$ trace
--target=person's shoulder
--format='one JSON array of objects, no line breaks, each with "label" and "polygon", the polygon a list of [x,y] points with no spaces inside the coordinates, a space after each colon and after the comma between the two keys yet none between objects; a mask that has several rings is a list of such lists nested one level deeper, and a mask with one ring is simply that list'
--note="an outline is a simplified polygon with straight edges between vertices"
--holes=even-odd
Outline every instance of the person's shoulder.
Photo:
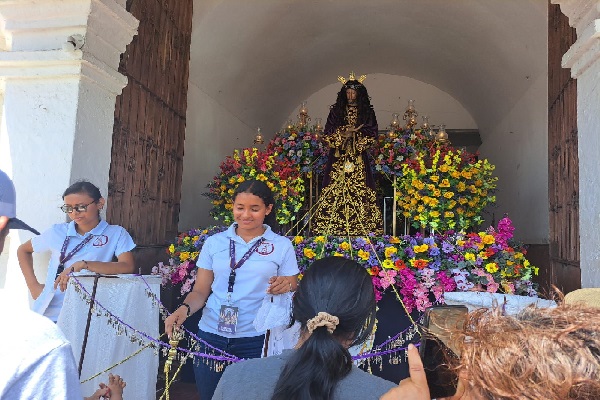
[{"label": "person's shoulder", "polygon": [[5,321],[15,320],[15,318],[18,318],[21,332],[18,336],[18,341],[25,344],[19,345],[23,348],[34,349],[39,353],[42,353],[69,343],[60,329],[48,318],[29,310],[20,310],[18,311],[4,311],[0,313],[0,318]]},{"label": "person's shoulder", "polygon": [[344,380],[344,384],[340,385],[340,389],[344,390],[345,393],[370,393],[371,395],[376,394],[378,397],[397,385],[397,384],[366,372],[356,367],[353,367],[351,372]]}]

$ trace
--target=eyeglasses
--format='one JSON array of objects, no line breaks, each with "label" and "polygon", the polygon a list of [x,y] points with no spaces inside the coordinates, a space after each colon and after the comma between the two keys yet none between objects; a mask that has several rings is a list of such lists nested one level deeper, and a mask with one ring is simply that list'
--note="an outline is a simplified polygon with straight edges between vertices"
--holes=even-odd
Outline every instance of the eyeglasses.
[{"label": "eyeglasses", "polygon": [[78,205],[74,206],[64,205],[59,208],[64,212],[68,214],[73,212],[74,211],[81,212],[79,213],[85,212],[87,211],[87,207],[97,202],[95,200],[90,203],[85,205]]}]

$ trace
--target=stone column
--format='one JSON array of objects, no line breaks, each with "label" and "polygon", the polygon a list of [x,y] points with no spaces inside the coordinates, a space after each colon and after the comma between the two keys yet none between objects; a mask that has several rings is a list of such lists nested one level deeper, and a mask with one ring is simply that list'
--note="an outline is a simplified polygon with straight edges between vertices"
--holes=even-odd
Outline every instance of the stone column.
[{"label": "stone column", "polygon": [[577,80],[577,114],[578,136],[579,179],[580,260],[582,287],[600,287],[600,121],[600,0],[552,0],[552,3],[559,4],[562,12],[569,18],[569,24],[576,29],[577,40],[563,57],[562,66],[571,70],[571,76]]},{"label": "stone column", "polygon": [[[18,193],[17,215],[42,232],[52,225],[65,220],[65,216],[58,208],[62,203],[61,194],[72,182],[84,178],[98,185],[103,195],[107,194],[115,104],[115,100],[127,83],[127,79],[117,71],[121,55],[137,31],[138,21],[124,9],[124,0],[10,0],[0,2],[0,56],[0,167],[13,178]],[[12,298],[26,299],[26,291],[16,259],[16,246],[32,237],[29,233],[16,231],[10,234],[9,254],[3,257],[7,266],[0,265],[0,291]],[[40,272],[37,277],[43,282],[47,263],[45,259],[36,256],[35,263]]]}]

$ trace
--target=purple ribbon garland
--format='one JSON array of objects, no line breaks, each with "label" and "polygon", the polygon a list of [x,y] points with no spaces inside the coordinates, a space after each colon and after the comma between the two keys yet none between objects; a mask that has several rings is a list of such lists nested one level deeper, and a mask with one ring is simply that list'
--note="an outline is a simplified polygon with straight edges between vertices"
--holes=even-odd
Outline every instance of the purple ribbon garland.
[{"label": "purple ribbon garland", "polygon": [[[360,354],[356,356],[352,356],[352,360],[361,360],[369,358],[373,358],[405,350],[407,350],[407,347],[402,347],[398,348],[382,351],[377,351]],[[211,348],[229,356],[236,360],[235,362],[244,361],[238,358],[210,345],[183,326],[181,327],[195,339],[210,347]],[[392,342],[397,339],[413,327],[411,325],[391,338],[388,339],[379,345],[373,348],[379,349]],[[136,274],[136,276],[140,276],[150,293],[153,293],[149,285],[142,275]],[[155,299],[166,312],[170,315],[163,303],[155,295]],[[416,343],[415,346],[418,347],[420,343]]]},{"label": "purple ribbon garland", "polygon": [[[138,330],[119,318],[119,317],[115,315],[95,299],[94,298],[94,303],[103,310],[114,318],[123,325],[149,341],[155,343],[160,347],[171,348],[171,345],[154,338],[143,332]],[[194,352],[188,349],[177,347],[177,350],[197,357],[213,359],[217,361],[232,362],[238,362],[243,360],[232,355],[228,355],[231,357],[219,356],[198,352]],[[91,299],[91,295],[82,284],[75,276],[71,275],[71,277],[84,293]],[[221,350],[214,348],[223,354],[228,354]],[[140,276],[142,275],[135,274],[135,276]],[[204,344],[206,342],[200,339]],[[215,347],[208,345],[212,348]],[[145,281],[142,276],[142,280]],[[149,287],[147,283],[145,284]]]},{"label": "purple ribbon garland", "polygon": [[[191,350],[179,347],[175,348],[179,351],[195,357],[211,359],[217,361],[229,362],[234,363],[239,362],[243,360],[211,345],[183,326],[184,330],[192,337],[206,346],[222,354],[221,356],[204,353],[191,351]],[[94,299],[94,303],[121,324],[128,328],[132,331],[143,337],[147,340],[154,343],[160,347],[171,348],[171,345],[160,340],[150,336],[144,332],[138,330],[127,323],[111,312],[96,299]],[[381,351],[370,352],[352,356],[352,361],[374,358],[402,351],[407,350],[407,346],[398,348]],[[167,309],[157,296],[153,293],[148,283],[141,274],[134,274],[142,279],[147,289],[162,308],[170,315]],[[413,327],[409,326],[408,328],[382,343],[381,345],[375,346],[375,348],[379,349],[395,340]],[[91,295],[77,278],[71,273],[69,274],[85,295],[91,299]],[[418,342],[414,346],[419,347]]]}]

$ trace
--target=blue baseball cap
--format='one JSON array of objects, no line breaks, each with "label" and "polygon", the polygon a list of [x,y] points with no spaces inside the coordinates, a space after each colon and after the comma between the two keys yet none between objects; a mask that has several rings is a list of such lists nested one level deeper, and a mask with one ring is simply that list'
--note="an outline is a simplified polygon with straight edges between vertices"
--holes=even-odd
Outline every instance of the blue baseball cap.
[{"label": "blue baseball cap", "polygon": [[8,227],[10,229],[16,229],[27,230],[37,235],[41,234],[36,230],[17,218],[16,217],[16,193],[14,185],[11,179],[4,172],[0,170],[0,216],[5,216],[9,218]]}]

